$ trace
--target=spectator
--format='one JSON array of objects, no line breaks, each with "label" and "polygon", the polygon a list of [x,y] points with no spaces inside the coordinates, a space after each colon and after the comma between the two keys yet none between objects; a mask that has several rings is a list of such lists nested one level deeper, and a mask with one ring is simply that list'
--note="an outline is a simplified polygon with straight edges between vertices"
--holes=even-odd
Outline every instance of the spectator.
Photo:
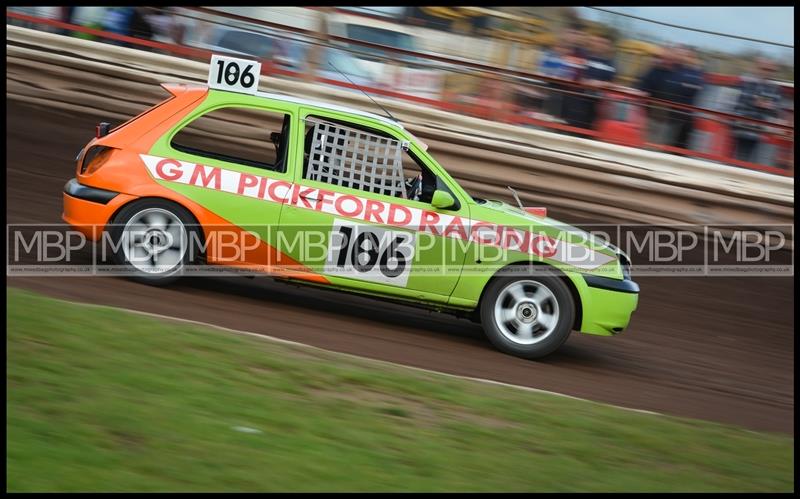
[{"label": "spectator", "polygon": [[[584,63],[584,53],[581,44],[584,38],[582,33],[575,27],[570,27],[556,43],[552,51],[547,54],[541,64],[539,70],[543,75],[570,81],[574,81],[578,79],[580,71]],[[571,106],[570,92],[575,92],[577,88],[557,83],[550,83],[551,92],[547,104],[547,113],[568,121],[570,116],[567,106]]]},{"label": "spectator", "polygon": [[[668,83],[677,63],[674,50],[664,50],[657,57],[654,63],[638,82],[637,87],[644,95],[658,99],[671,100],[671,87]],[[651,104],[647,109],[648,121],[648,142],[659,144],[668,144],[670,110],[665,107]]]},{"label": "spectator", "polygon": [[[577,75],[577,68],[573,62],[567,62],[572,52],[571,47],[559,40],[555,45],[551,51],[547,53],[540,64],[539,71],[542,75],[567,80],[573,80]],[[558,83],[551,83],[547,86],[551,89],[545,105],[545,109],[548,114],[561,118],[565,117],[563,108],[565,99],[564,91],[568,91],[572,89]]]},{"label": "spectator", "polygon": [[[675,50],[677,62],[667,82],[668,93],[667,97],[670,101],[691,106],[695,105],[696,99],[703,85],[704,75],[699,65],[699,61],[694,51],[686,47],[679,47]],[[671,125],[674,131],[671,145],[684,149],[688,148],[689,139],[693,126],[693,115],[683,110],[673,109],[670,114]]]},{"label": "spectator", "polygon": [[563,43],[557,43],[552,50],[547,53],[540,64],[539,72],[543,75],[561,79],[573,79],[576,73],[576,67],[572,64],[568,63],[567,60],[571,53],[569,46]]},{"label": "spectator", "polygon": [[569,49],[571,56],[578,58],[585,58],[586,54],[587,35],[583,31],[583,26],[579,23],[574,23],[562,34],[562,41]]},{"label": "spectator", "polygon": [[[145,17],[151,10],[145,7],[114,7],[108,9],[103,19],[102,24],[104,29],[113,33],[151,40],[154,31]],[[116,44],[126,46],[134,46],[130,43],[112,42]]]},{"label": "spectator", "polygon": [[[60,21],[70,24],[73,24],[73,18],[75,14],[76,7],[72,6],[59,7],[60,11]],[[63,35],[71,35],[73,34],[70,30],[64,29],[60,29],[58,32]]]},{"label": "spectator", "polygon": [[[84,7],[76,7],[72,13],[71,22],[75,24],[98,30],[103,30],[102,21],[108,8],[95,6],[86,6]],[[79,38],[89,40],[96,40],[97,36],[79,31],[74,31],[71,35]]]},{"label": "spectator", "polygon": [[[106,31],[122,35],[127,35],[131,17],[134,9],[130,7],[111,7],[106,12],[102,20],[102,28]],[[118,44],[122,44],[119,42],[112,42]]]},{"label": "spectator", "polygon": [[134,7],[130,20],[129,28],[129,35],[134,37],[148,40],[152,39],[154,34],[153,29],[150,23],[147,19],[155,9],[150,7]]},{"label": "spectator", "polygon": [[189,32],[194,28],[194,22],[186,17],[181,15],[175,7],[166,7],[146,16],[147,20],[153,29],[153,40],[168,43],[182,45],[186,44]]},{"label": "spectator", "polygon": [[[734,113],[749,118],[764,120],[770,120],[778,117],[780,97],[780,90],[778,85],[767,79],[775,74],[777,67],[775,63],[765,58],[757,58],[753,75],[743,77],[740,87],[740,93]],[[764,131],[764,126],[741,121],[734,122],[733,133],[735,144],[734,154],[736,159],[751,162],[755,161],[758,146]]]},{"label": "spectator", "polygon": [[[589,48],[578,72],[578,79],[583,83],[596,87],[602,87],[612,81],[616,73],[616,69],[610,56],[611,52],[611,43],[604,37],[596,35],[589,37]],[[597,107],[601,94],[599,90],[589,89],[584,91],[584,96],[576,95],[565,96],[565,112],[567,116],[566,120],[569,124],[577,127],[593,129],[597,114]]]}]

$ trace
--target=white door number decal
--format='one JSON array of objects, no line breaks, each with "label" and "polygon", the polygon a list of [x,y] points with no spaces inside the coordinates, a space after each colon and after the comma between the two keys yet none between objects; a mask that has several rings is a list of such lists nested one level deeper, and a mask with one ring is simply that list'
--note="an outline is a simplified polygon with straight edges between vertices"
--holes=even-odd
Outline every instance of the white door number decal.
[{"label": "white door number decal", "polygon": [[415,236],[414,232],[394,231],[367,224],[359,224],[335,218],[330,236],[325,269],[326,274],[383,283],[402,287],[406,286],[415,250]]},{"label": "white door number decal", "polygon": [[255,61],[224,56],[216,55],[212,55],[209,69],[208,84],[210,88],[242,93],[253,94],[257,92],[261,69],[261,64]]}]

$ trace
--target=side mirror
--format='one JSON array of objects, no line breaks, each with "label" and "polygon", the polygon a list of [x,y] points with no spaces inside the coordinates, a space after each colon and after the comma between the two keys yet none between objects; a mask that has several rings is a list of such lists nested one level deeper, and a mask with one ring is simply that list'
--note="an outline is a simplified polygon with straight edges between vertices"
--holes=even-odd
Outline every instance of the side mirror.
[{"label": "side mirror", "polygon": [[431,204],[434,208],[445,209],[452,207],[456,204],[455,200],[451,194],[445,191],[437,189],[434,193],[432,197]]}]

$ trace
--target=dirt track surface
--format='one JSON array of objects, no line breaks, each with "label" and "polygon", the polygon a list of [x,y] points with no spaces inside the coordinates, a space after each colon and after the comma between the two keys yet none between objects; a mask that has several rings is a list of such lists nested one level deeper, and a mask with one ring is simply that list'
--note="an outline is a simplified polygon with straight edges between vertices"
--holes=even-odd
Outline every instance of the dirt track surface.
[{"label": "dirt track surface", "polygon": [[[323,348],[450,373],[539,388],[618,405],[745,426],[749,428],[794,434],[793,384],[794,352],[793,281],[789,278],[692,278],[664,277],[638,278],[642,291],[640,305],[627,332],[612,338],[573,334],[561,350],[540,362],[527,361],[496,352],[484,337],[479,325],[445,315],[329,291],[297,287],[264,279],[251,280],[239,277],[188,279],[166,288],[153,288],[119,278],[65,277],[10,277],[7,284],[71,300],[118,306],[201,321],[314,345]],[[7,101],[7,223],[60,223],[62,186],[73,175],[75,154],[91,137],[97,120]],[[580,222],[568,213],[552,214],[565,222]]]}]

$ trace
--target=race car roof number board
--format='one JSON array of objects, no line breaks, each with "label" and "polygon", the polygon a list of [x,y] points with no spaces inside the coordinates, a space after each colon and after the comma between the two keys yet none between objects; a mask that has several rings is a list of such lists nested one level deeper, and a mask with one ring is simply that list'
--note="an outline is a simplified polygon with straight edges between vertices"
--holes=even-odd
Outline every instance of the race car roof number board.
[{"label": "race car roof number board", "polygon": [[256,94],[261,72],[261,66],[260,62],[250,60],[218,55],[212,55],[209,69],[208,82],[209,88],[234,92],[249,94]]}]

